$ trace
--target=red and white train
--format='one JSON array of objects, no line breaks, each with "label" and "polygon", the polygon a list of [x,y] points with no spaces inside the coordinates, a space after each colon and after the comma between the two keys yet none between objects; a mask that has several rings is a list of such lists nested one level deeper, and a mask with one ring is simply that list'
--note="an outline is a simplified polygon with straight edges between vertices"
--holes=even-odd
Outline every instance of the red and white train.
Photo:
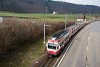
[{"label": "red and white train", "polygon": [[48,40],[47,45],[47,50],[48,54],[53,55],[58,55],[63,49],[66,45],[69,40],[77,31],[83,27],[84,27],[84,24],[82,23],[77,23],[73,25],[72,25],[66,29],[64,30],[62,30],[55,34]]}]

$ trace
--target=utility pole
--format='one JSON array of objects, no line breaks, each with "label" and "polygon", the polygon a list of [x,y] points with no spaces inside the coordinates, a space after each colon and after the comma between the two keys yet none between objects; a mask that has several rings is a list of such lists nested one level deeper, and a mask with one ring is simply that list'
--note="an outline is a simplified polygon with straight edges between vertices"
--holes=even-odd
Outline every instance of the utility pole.
[{"label": "utility pole", "polygon": [[45,33],[46,31],[46,27],[50,26],[51,25],[47,25],[44,23],[44,46],[46,42],[45,39],[46,39],[45,36],[46,37]]},{"label": "utility pole", "polygon": [[45,34],[46,30],[46,26],[47,27],[51,25],[46,25],[45,22],[46,24],[47,15],[48,7],[46,7],[45,10],[46,14],[44,25],[44,46],[46,42],[45,40],[46,38],[45,39],[46,36],[46,32]]},{"label": "utility pole", "polygon": [[45,44],[45,22],[44,24],[44,46]]},{"label": "utility pole", "polygon": [[91,10],[89,13],[89,19],[90,21]]},{"label": "utility pole", "polygon": [[[66,29],[67,17],[67,13],[65,16],[65,29]],[[65,2],[65,0],[62,1]]]},{"label": "utility pole", "polygon": [[66,29],[67,17],[67,13],[65,16],[65,29]]}]

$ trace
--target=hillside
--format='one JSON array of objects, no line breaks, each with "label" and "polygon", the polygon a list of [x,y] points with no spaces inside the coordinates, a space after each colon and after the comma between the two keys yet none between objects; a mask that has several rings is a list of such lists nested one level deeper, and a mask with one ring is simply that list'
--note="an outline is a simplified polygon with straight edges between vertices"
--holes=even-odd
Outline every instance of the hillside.
[{"label": "hillside", "polygon": [[97,13],[95,14],[100,13],[100,7],[91,5],[81,5],[75,4],[64,2],[57,1],[45,0],[0,0],[0,11],[7,11],[21,13],[45,13],[47,10],[48,13],[52,13],[54,11],[60,13]]}]

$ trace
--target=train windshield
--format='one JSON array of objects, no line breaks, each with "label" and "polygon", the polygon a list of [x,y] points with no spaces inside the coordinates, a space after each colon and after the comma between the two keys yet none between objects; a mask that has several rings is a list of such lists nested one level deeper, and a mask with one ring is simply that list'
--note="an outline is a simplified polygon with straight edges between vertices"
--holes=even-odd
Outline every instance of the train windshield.
[{"label": "train windshield", "polygon": [[49,49],[53,49],[56,50],[56,48],[57,44],[49,43],[48,42],[48,47]]}]

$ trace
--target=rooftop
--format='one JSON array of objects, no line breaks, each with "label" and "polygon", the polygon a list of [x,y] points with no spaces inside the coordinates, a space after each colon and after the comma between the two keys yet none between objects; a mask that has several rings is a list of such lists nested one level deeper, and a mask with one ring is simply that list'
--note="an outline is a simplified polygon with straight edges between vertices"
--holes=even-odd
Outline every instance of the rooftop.
[{"label": "rooftop", "polygon": [[63,37],[64,35],[68,33],[68,30],[62,30],[57,33],[53,35],[51,39],[59,39]]},{"label": "rooftop", "polygon": [[81,14],[82,15],[78,15],[77,18],[78,19],[86,19],[85,15]]}]

